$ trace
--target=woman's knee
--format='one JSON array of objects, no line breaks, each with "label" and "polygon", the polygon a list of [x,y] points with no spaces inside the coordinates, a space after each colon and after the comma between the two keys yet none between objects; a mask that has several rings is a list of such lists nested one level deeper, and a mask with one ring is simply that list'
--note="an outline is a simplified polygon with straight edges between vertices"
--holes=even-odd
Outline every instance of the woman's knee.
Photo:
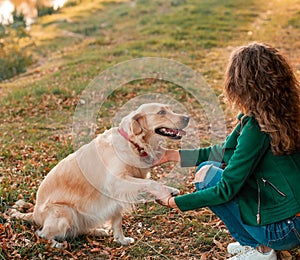
[{"label": "woman's knee", "polygon": [[221,168],[222,163],[221,162],[213,161],[205,161],[201,163],[200,163],[197,168],[196,171],[197,172],[203,167],[208,165],[210,166],[212,165],[216,167]]},{"label": "woman's knee", "polygon": [[204,181],[207,174],[207,173],[212,166],[211,164],[209,165],[205,165],[201,166],[201,168],[198,167],[197,171],[194,178],[194,182],[202,182]]},{"label": "woman's knee", "polygon": [[211,164],[205,164],[201,167],[198,167],[197,171],[195,175],[194,182],[197,189],[198,190],[200,190],[208,188],[216,185],[221,179],[221,178],[223,171],[222,169],[210,163]]}]

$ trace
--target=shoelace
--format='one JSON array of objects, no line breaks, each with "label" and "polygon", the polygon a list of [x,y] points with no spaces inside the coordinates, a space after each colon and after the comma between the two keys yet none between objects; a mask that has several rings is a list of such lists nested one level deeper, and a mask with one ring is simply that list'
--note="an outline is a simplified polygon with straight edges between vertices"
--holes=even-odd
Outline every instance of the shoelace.
[{"label": "shoelace", "polygon": [[253,248],[249,246],[242,246],[244,247],[240,246],[242,247],[238,247],[234,249],[233,249],[231,253],[235,255],[237,254],[246,253],[248,251],[252,250]]},{"label": "shoelace", "polygon": [[250,256],[255,254],[257,250],[253,248],[249,247],[249,250],[242,252],[241,252],[234,257],[236,257],[235,259],[239,260],[243,260]]}]

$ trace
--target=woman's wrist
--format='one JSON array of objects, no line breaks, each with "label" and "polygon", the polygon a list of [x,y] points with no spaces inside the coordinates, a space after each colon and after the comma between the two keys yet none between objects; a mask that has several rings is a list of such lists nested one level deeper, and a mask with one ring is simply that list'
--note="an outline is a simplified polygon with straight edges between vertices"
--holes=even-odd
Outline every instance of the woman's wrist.
[{"label": "woman's wrist", "polygon": [[168,150],[167,149],[166,154],[167,161],[172,162],[180,162],[180,154],[178,150]]},{"label": "woman's wrist", "polygon": [[175,197],[171,196],[172,197],[169,197],[168,201],[168,205],[167,206],[171,208],[173,208],[179,210],[180,210],[177,205],[175,201]]}]

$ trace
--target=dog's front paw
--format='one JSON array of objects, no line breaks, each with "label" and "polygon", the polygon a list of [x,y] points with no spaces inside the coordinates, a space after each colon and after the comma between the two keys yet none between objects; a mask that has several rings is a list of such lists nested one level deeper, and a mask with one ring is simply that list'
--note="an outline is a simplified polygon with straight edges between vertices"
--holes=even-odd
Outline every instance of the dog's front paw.
[{"label": "dog's front paw", "polygon": [[122,237],[124,238],[115,237],[115,241],[123,245],[128,245],[134,243],[135,240],[133,238],[129,237]]},{"label": "dog's front paw", "polygon": [[51,245],[52,248],[60,248],[60,249],[65,247],[64,244],[64,243],[59,242],[53,239],[51,242],[52,242]]},{"label": "dog's front paw", "polygon": [[123,245],[128,245],[134,243],[135,240],[133,238],[129,237],[125,237],[121,243],[121,241],[119,242]]}]

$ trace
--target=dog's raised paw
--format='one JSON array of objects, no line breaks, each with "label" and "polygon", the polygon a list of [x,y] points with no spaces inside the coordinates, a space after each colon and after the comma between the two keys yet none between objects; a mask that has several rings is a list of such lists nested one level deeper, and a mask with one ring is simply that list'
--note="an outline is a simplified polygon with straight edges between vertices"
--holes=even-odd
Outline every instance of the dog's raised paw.
[{"label": "dog's raised paw", "polygon": [[180,191],[177,189],[173,188],[171,192],[170,191],[171,196],[175,196],[179,195]]}]

